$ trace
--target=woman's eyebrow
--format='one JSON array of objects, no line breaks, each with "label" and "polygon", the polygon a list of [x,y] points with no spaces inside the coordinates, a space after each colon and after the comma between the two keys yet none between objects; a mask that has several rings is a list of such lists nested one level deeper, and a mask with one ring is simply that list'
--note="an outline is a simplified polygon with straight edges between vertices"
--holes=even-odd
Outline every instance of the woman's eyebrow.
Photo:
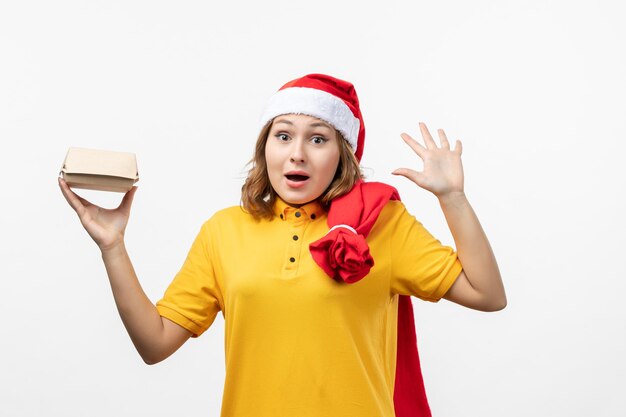
[{"label": "woman's eyebrow", "polygon": [[[327,123],[321,121],[317,121],[310,124],[309,127],[325,127],[329,129],[333,128]],[[284,119],[279,119],[274,122],[275,124],[282,123],[294,126],[294,123],[288,120]]]},{"label": "woman's eyebrow", "polygon": [[332,129],[331,126],[326,123],[322,122],[315,122],[308,125],[311,127],[325,127],[331,129]]}]

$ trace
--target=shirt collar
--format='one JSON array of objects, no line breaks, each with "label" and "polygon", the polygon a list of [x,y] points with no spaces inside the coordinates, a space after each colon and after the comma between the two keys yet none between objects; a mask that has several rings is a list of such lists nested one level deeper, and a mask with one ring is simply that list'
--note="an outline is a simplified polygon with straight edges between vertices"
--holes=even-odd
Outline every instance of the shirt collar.
[{"label": "shirt collar", "polygon": [[320,203],[316,200],[315,200],[297,208],[289,205],[277,196],[273,208],[275,215],[284,221],[292,219],[311,220],[320,219],[325,213]]}]

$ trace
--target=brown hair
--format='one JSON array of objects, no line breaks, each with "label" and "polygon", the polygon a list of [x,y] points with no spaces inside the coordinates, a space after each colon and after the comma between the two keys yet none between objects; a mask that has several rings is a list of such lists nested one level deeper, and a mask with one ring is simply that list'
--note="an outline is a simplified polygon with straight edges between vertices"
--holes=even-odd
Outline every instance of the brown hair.
[{"label": "brown hair", "polygon": [[[267,166],[265,156],[265,148],[268,136],[274,120],[270,120],[262,129],[258,137],[253,158],[249,162],[251,166],[242,189],[241,204],[244,210],[248,212],[257,219],[270,219],[274,217],[273,206],[277,196],[271,185],[267,171]],[[340,148],[340,158],[336,173],[331,183],[318,199],[324,209],[328,210],[333,199],[347,193],[363,176],[358,162],[351,147],[343,137],[340,132],[335,129]]]}]

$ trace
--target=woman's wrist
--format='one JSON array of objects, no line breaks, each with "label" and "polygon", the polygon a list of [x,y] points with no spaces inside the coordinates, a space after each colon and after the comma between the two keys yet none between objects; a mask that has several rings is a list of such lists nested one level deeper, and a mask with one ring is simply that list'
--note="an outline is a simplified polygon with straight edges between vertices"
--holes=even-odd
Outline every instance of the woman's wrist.
[{"label": "woman's wrist", "polygon": [[464,205],[468,203],[468,201],[464,191],[454,191],[440,195],[436,195],[442,208],[451,207],[459,207]]},{"label": "woman's wrist", "polygon": [[111,260],[113,260],[126,255],[126,250],[123,238],[121,240],[109,245],[104,246],[100,246],[101,253],[102,257],[105,262]]}]

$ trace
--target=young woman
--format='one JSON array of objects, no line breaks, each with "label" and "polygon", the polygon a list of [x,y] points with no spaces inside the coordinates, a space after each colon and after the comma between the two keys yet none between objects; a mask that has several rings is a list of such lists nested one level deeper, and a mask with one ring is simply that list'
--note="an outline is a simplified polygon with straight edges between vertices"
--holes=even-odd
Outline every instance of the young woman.
[{"label": "young woman", "polygon": [[146,363],[154,364],[168,357],[190,338],[206,332],[220,310],[225,320],[226,377],[222,405],[222,416],[430,416],[419,369],[410,296],[434,302],[443,298],[476,310],[495,311],[506,307],[506,297],[496,261],[488,241],[464,193],[460,141],[452,150],[443,130],[439,130],[439,147],[424,124],[420,123],[424,146],[405,133],[400,136],[425,163],[422,173],[407,169],[394,170],[437,196],[456,244],[457,251],[438,242],[403,206],[395,189],[384,184],[363,182],[359,164],[366,136],[356,93],[351,83],[321,74],[311,74],[286,83],[267,103],[250,171],[242,190],[242,205],[221,210],[204,223],[182,267],[156,306],[143,293],[124,245],[124,233],[136,187],[126,194],[117,210],[102,209],[74,194],[60,178],[61,191],[102,253],[117,307],[134,345]]}]

